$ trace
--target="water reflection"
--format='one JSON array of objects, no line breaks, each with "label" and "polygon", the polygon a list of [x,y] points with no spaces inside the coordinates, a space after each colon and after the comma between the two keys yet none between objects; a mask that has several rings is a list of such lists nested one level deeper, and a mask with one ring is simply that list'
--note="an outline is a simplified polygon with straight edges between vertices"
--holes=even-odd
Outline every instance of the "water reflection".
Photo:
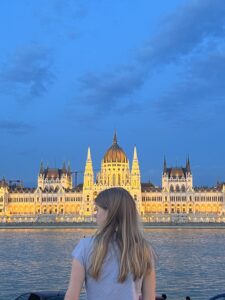
[{"label": "water reflection", "polygon": [[[168,299],[185,299],[185,295],[190,295],[194,299],[198,300],[203,299],[207,299],[217,293],[223,292],[225,288],[225,262],[224,258],[225,248],[225,230],[217,229],[183,229],[179,230],[175,229],[148,229],[145,233],[147,237],[151,242],[158,255],[157,267],[157,289],[159,294],[164,293],[168,294]],[[74,246],[81,237],[93,234],[94,230],[82,229],[28,229],[8,230],[0,230],[0,278],[1,282],[0,299],[11,300],[21,293],[32,290],[65,290],[67,287],[70,273],[71,257],[71,253]]]}]

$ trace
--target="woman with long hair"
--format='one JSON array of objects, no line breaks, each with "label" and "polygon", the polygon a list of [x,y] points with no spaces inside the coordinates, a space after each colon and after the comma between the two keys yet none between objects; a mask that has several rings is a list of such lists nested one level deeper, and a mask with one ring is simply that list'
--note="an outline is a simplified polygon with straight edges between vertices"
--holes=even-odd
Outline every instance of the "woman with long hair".
[{"label": "woman with long hair", "polygon": [[72,253],[73,258],[71,275],[68,289],[66,293],[65,300],[78,300],[83,283],[85,282],[86,294],[87,300],[155,300],[155,281],[154,254],[151,247],[144,237],[140,228],[139,218],[135,202],[131,195],[125,189],[119,188],[113,188],[102,191],[95,200],[96,210],[96,220],[98,228],[96,233],[91,237],[81,239],[75,248]]}]

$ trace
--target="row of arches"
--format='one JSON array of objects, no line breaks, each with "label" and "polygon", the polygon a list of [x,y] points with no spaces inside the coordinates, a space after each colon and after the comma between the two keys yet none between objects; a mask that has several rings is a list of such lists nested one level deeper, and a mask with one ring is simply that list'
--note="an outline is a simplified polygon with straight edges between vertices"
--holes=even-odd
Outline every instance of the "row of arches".
[{"label": "row of arches", "polygon": [[191,204],[181,204],[177,203],[179,204],[170,204],[172,205],[164,204],[148,204],[143,207],[143,213],[192,213],[217,213],[221,211],[222,210],[222,206],[221,205],[199,204],[195,205]]},{"label": "row of arches", "polygon": [[54,205],[44,205],[36,207],[31,205],[15,205],[10,207],[8,211],[10,215],[25,214],[78,214],[80,211],[81,206],[79,205],[71,204],[69,205],[60,206]]},{"label": "row of arches", "polygon": [[181,185],[170,185],[170,192],[185,192],[186,190],[185,185],[179,186]]}]

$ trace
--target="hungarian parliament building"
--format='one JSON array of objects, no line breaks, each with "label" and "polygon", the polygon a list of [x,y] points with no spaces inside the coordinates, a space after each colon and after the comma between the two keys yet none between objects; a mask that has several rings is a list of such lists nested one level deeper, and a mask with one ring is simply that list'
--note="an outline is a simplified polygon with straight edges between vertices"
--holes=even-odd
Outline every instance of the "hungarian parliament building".
[{"label": "hungarian parliament building", "polygon": [[123,150],[118,144],[115,132],[112,145],[106,152],[101,162],[101,170],[94,176],[90,147],[88,148],[83,183],[73,187],[72,173],[69,166],[64,165],[60,169],[45,167],[41,162],[36,188],[26,188],[21,185],[11,183],[5,179],[0,180],[0,223],[27,222],[90,222],[94,221],[94,201],[99,192],[105,189],[113,187],[121,187],[130,192],[136,203],[142,221],[147,222],[162,222],[166,223],[183,222],[225,222],[225,183],[217,183],[213,188],[205,187],[193,187],[193,178],[189,158],[188,158],[184,167],[168,167],[165,158],[162,176],[162,187],[155,186],[151,183],[142,183],[136,146],[134,150],[132,165],[130,170],[129,160]]}]

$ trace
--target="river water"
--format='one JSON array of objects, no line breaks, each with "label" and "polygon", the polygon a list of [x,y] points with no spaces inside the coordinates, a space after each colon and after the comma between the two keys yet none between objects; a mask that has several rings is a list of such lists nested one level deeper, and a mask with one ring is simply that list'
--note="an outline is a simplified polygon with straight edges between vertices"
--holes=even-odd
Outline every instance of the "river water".
[{"label": "river water", "polygon": [[[157,294],[167,293],[168,300],[184,300],[188,294],[192,300],[207,300],[212,296],[225,291],[225,229],[177,229],[149,229],[145,231],[146,238],[151,241],[153,247],[157,253],[158,257],[156,265],[157,283]],[[71,253],[75,245],[81,237],[92,235],[94,230],[68,229],[7,229],[5,230],[0,230],[0,300],[13,300],[17,296],[22,293],[33,290],[66,290],[69,279],[71,263]]]}]

